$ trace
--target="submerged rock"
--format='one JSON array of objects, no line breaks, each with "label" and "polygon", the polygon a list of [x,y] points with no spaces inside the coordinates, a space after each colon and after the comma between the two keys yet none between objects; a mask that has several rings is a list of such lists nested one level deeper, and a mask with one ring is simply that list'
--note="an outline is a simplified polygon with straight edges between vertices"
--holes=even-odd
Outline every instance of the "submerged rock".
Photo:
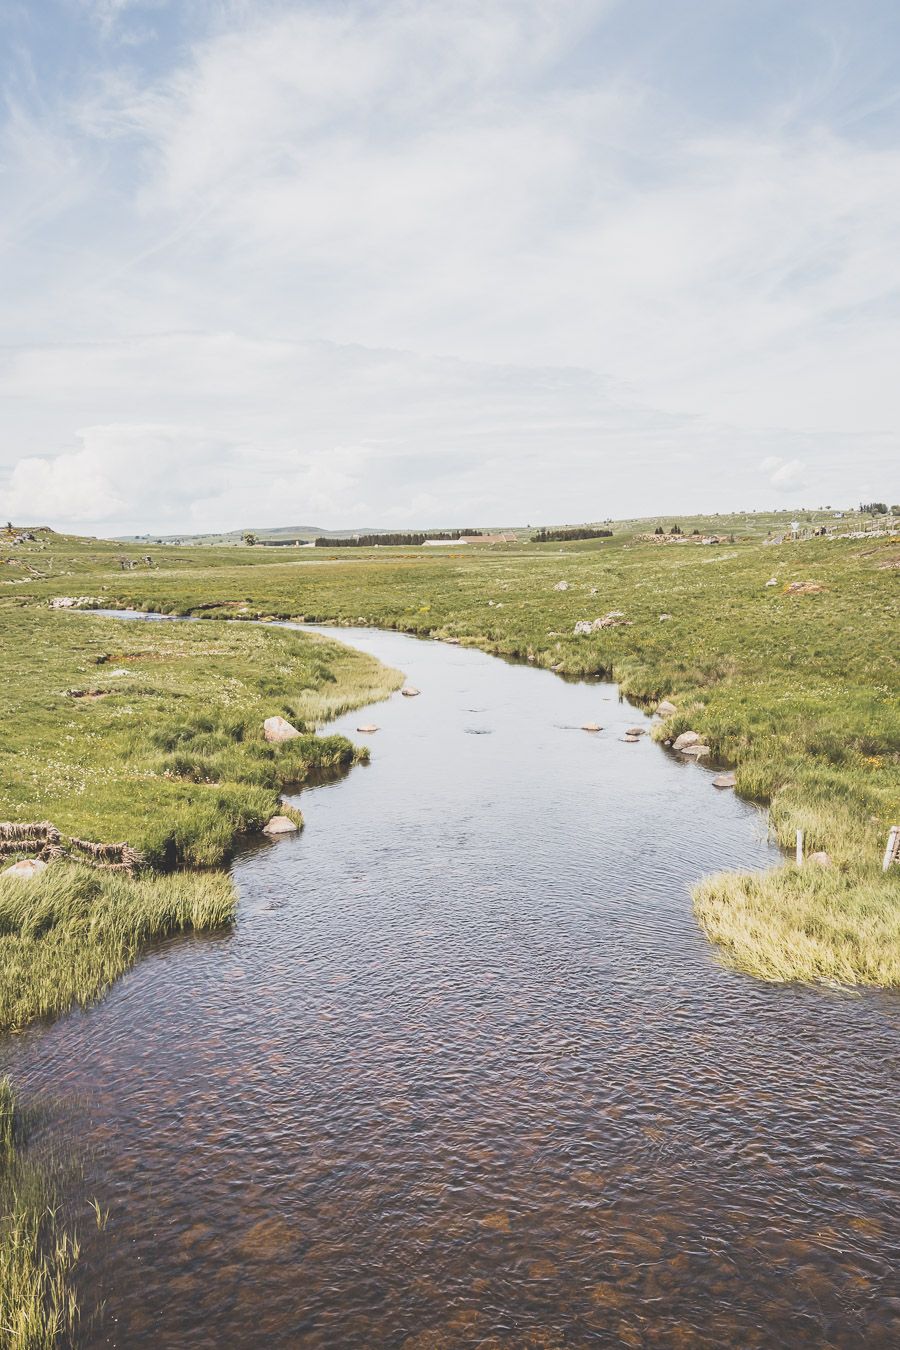
[{"label": "submerged rock", "polygon": [[269,820],[267,824],[263,827],[263,833],[271,836],[287,834],[299,831],[299,826],[291,819],[283,815],[276,815]]},{"label": "submerged rock", "polygon": [[31,879],[40,874],[47,868],[48,864],[42,860],[37,858],[21,860],[4,869],[0,875],[14,877],[20,879]]},{"label": "submerged rock", "polygon": [[375,734],[380,728],[374,724],[364,724],[357,727],[357,732],[365,734]]},{"label": "submerged rock", "polygon": [[264,737],[269,742],[279,744],[301,735],[300,731],[282,717],[274,716],[264,720]]},{"label": "submerged rock", "polygon": [[597,732],[602,730],[602,726],[592,722],[582,724],[581,730],[592,732]]}]

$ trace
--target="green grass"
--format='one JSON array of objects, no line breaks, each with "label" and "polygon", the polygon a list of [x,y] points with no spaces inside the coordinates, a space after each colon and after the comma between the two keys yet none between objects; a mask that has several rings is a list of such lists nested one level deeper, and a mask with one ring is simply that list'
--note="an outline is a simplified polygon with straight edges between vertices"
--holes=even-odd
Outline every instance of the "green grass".
[{"label": "green grass", "polygon": [[0,1342],[5,1350],[51,1350],[63,1340],[71,1345],[80,1319],[72,1279],[79,1254],[78,1242],[60,1223],[50,1171],[31,1161],[27,1155],[27,1117],[17,1105],[10,1082],[0,1078]]},{"label": "green grass", "polygon": [[140,951],[155,940],[185,931],[214,931],[228,925],[234,916],[235,896],[229,878],[222,871],[192,872],[131,877],[81,865],[56,863],[30,882],[0,875],[0,1030],[18,1030],[37,1018],[51,1017],[76,1004],[87,1007],[133,964]]},{"label": "green grass", "polygon": [[[401,679],[370,658],[309,635],[253,626],[150,624],[0,605],[0,645],[9,656],[0,669],[0,819],[24,822],[49,819],[66,834],[111,842],[125,841],[144,852],[153,866],[213,866],[226,859],[238,835],[257,830],[278,808],[280,790],[318,773],[349,767],[358,754],[347,738],[317,734],[318,726],[342,712],[387,696]],[[263,719],[278,714],[293,722],[305,734],[279,747],[263,738]]]},{"label": "green grass", "polygon": [[[882,879],[880,863],[888,827],[900,819],[900,539],[818,540],[767,545],[765,536],[785,531],[786,517],[677,518],[682,527],[733,536],[736,542],[715,546],[636,544],[633,533],[653,528],[653,520],[615,527],[614,539],[563,545],[523,545],[429,551],[406,549],[303,554],[286,559],[252,549],[155,550],[158,569],[123,573],[103,559],[110,545],[57,539],[44,551],[54,557],[54,576],[11,588],[20,604],[43,605],[53,595],[75,590],[60,577],[68,568],[82,591],[107,604],[127,604],[170,612],[366,623],[459,640],[576,676],[601,673],[615,677],[628,697],[649,706],[667,696],[679,706],[670,730],[699,730],[721,763],[737,766],[738,792],[769,805],[773,834],[787,848],[804,828],[808,850],[826,849],[836,863],[827,894],[843,897],[850,922],[861,923],[854,900],[862,888],[885,913],[885,925],[859,929],[859,947],[832,932],[833,968],[849,981],[880,982],[894,967],[891,917],[900,900],[900,868]],[[775,919],[783,949],[782,977],[810,978],[810,965]],[[624,611],[626,624],[576,638],[573,625],[615,609]],[[805,868],[790,886],[808,890],[812,910],[825,907],[823,884]],[[769,965],[750,960],[746,945],[725,957],[756,973]],[[794,595],[787,588],[794,581],[814,581],[822,590]],[[720,936],[702,904],[698,916],[712,938]]]}]

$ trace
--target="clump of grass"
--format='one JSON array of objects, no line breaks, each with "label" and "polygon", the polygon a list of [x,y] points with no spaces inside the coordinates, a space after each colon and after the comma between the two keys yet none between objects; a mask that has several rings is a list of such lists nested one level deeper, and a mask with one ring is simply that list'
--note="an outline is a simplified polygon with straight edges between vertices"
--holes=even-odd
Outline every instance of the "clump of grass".
[{"label": "clump of grass", "polygon": [[769,981],[794,981],[886,986],[900,984],[900,888],[891,876],[878,877],[858,868],[849,874],[808,864],[799,869],[793,865],[753,874],[720,873],[706,878],[693,889],[694,910],[708,938],[719,946],[724,963]]},{"label": "clump of grass", "polygon": [[75,1005],[88,1006],[133,964],[142,948],[157,939],[180,932],[217,930],[232,921],[236,902],[231,880],[222,872],[179,873],[167,876],[146,875],[133,880],[125,875],[58,863],[28,882],[0,875],[0,1030],[18,1030],[34,1019],[56,1015]]},{"label": "clump of grass", "polygon": [[78,1239],[66,1230],[59,1216],[50,1173],[27,1158],[27,1120],[16,1102],[12,1086],[6,1077],[0,1080],[0,1342],[5,1350],[54,1350],[62,1341],[72,1344],[80,1318],[72,1279],[79,1255]]}]

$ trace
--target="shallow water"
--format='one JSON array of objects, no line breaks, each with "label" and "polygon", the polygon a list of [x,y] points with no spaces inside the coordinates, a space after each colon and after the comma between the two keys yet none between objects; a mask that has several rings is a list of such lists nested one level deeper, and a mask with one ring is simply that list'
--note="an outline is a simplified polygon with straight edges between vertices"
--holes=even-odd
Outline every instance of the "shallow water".
[{"label": "shallow water", "polygon": [[[87,1307],[106,1299],[106,1317],[85,1336],[87,1345],[127,1347],[547,1347],[593,1345],[667,1347],[889,1347],[900,1337],[897,1111],[898,998],[768,986],[720,969],[691,915],[688,885],[706,871],[777,862],[760,814],[648,740],[624,744],[623,729],[646,720],[604,683],[573,683],[476,652],[390,633],[338,629],[335,635],[404,670],[422,697],[392,699],[334,724],[372,749],[372,764],[298,798],[308,822],[304,834],[246,850],[233,866],[242,904],[233,933],[169,942],[145,958],[96,1009],[5,1043],[1,1055],[22,1087],[59,1102],[50,1130],[85,1162],[84,1197],[96,1194],[112,1216],[101,1234],[84,1208],[82,1294]],[[354,729],[372,721],[382,729],[368,738]]]}]

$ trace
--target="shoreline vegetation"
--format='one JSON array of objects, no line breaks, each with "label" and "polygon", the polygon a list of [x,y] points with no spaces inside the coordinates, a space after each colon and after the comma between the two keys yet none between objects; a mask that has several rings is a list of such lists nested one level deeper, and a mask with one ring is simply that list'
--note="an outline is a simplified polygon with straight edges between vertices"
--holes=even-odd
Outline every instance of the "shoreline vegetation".
[{"label": "shoreline vegetation", "polygon": [[[222,869],[239,838],[254,835],[275,813],[303,819],[280,801],[282,789],[345,770],[368,755],[342,736],[316,734],[321,724],[345,711],[385,698],[402,683],[400,675],[371,658],[309,634],[223,624],[169,625],[10,606],[5,595],[0,601],[2,741],[0,745],[0,820],[23,823],[52,821],[64,834],[105,844],[125,841],[147,861],[139,874],[59,860],[28,880],[0,873],[0,1032],[8,1034],[98,1000],[153,942],[178,933],[212,933],[232,923],[237,899],[231,879]],[[53,1171],[29,1157],[26,1116],[6,1079],[0,1082],[0,1343],[11,1350],[43,1350],[73,1342],[79,1318],[74,1286],[78,1241],[54,1202]],[[288,717],[301,734],[279,746],[264,740],[263,720],[272,715]],[[36,851],[8,838],[0,868]]]},{"label": "shoreline vegetation", "polygon": [[27,613],[63,595],[91,604],[217,619],[285,620],[377,626],[467,643],[569,676],[614,678],[625,696],[649,709],[668,698],[677,709],[655,733],[660,740],[694,729],[711,749],[710,763],[734,767],[738,794],[768,807],[772,835],[787,851],[803,829],[807,853],[826,851],[832,863],[825,878],[815,866],[775,868],[746,885],[731,874],[700,880],[693,894],[697,918],[727,964],[764,979],[871,985],[900,985],[900,868],[880,872],[887,830],[900,819],[900,605],[900,536],[882,530],[866,537],[852,518],[840,525],[847,538],[817,538],[818,516],[803,520],[804,539],[792,538],[786,516],[681,518],[679,537],[654,535],[653,520],[613,527],[613,536],[549,545],[470,543],[466,549],[319,549],[313,562],[299,550],[289,560],[255,548],[157,547],[149,565],[113,542],[45,536],[43,572],[8,589]]},{"label": "shoreline vegetation", "polygon": [[52,1350],[61,1343],[74,1345],[80,1318],[73,1278],[79,1255],[79,1242],[60,1216],[53,1169],[30,1159],[27,1149],[31,1113],[18,1102],[8,1078],[0,1078],[0,1343],[8,1350]]}]

